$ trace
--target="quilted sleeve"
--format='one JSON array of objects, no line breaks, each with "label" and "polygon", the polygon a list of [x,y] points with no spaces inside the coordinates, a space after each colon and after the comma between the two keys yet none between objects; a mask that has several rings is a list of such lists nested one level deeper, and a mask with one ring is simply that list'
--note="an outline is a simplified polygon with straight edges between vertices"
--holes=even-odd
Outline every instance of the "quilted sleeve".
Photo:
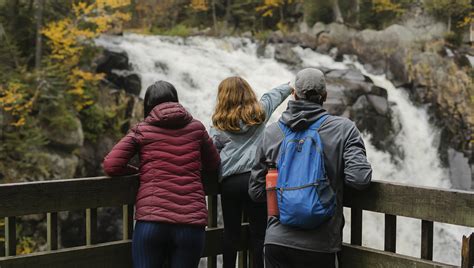
[{"label": "quilted sleeve", "polygon": [[130,129],[129,133],[118,142],[104,159],[103,164],[104,171],[107,175],[111,176],[115,176],[128,175],[138,173],[138,168],[133,166],[129,165],[129,162],[132,158],[139,150],[139,143],[137,137],[137,131],[138,127]]},{"label": "quilted sleeve", "polygon": [[207,172],[217,172],[219,168],[220,164],[220,157],[215,145],[205,129],[203,129],[203,133],[201,147],[201,151],[203,170]]}]

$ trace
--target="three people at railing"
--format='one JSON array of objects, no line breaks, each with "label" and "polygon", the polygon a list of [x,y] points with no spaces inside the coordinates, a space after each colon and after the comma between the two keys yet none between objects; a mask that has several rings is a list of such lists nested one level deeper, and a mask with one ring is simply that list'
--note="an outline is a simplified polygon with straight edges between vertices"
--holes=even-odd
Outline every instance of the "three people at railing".
[{"label": "three people at railing", "polygon": [[[221,197],[224,221],[224,267],[235,267],[237,245],[240,240],[241,220],[243,210],[248,214],[253,267],[279,267],[335,267],[337,251],[341,251],[343,220],[342,209],[342,189],[344,182],[358,189],[368,185],[371,179],[371,167],[367,160],[363,141],[358,130],[350,120],[335,116],[329,116],[322,107],[327,95],[324,73],[315,69],[305,69],[296,75],[295,89],[285,84],[269,91],[258,101],[256,95],[248,83],[240,77],[230,77],[222,81],[218,87],[216,108],[212,117],[211,139],[202,124],[196,120],[179,104],[176,89],[169,82],[159,81],[148,88],[145,97],[145,119],[132,128],[128,134],[115,145],[104,161],[104,170],[109,176],[140,173],[140,185],[136,201],[136,222],[132,245],[134,268],[162,267],[166,261],[170,267],[197,267],[203,250],[207,213],[201,173],[206,171],[211,177],[218,174],[222,189]],[[315,179],[311,183],[300,187],[279,186],[278,196],[281,215],[270,216],[267,221],[265,178],[269,164],[280,163],[281,180],[291,178],[283,166],[290,166],[297,158],[296,168],[307,162],[311,172],[304,179]],[[309,192],[311,196],[290,210],[298,213],[298,207],[310,207],[308,220],[320,222],[316,226],[301,228],[286,223],[287,205],[297,199],[288,196],[288,192],[304,198]],[[291,93],[294,97],[278,122],[265,129],[267,122],[274,111]],[[293,155],[286,157],[291,150],[280,150],[290,137],[307,134],[314,129],[310,136],[289,141],[294,151],[303,155],[303,162]],[[140,168],[130,166],[129,162],[136,153],[140,155]],[[320,218],[319,211],[324,211],[325,218]],[[301,171],[295,170],[293,177]],[[285,154],[285,160],[278,158]]]}]

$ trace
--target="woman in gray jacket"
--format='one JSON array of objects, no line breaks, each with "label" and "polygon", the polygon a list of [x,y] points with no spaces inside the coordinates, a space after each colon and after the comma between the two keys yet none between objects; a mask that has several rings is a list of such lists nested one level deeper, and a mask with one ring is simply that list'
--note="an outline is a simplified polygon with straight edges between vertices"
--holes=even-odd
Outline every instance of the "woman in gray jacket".
[{"label": "woman in gray jacket", "polygon": [[224,220],[224,268],[234,268],[237,251],[236,247],[240,240],[240,229],[242,210],[248,215],[250,227],[251,248],[253,255],[253,268],[263,268],[263,245],[267,220],[265,203],[256,203],[251,200],[248,194],[248,186],[251,168],[254,164],[257,147],[261,141],[265,126],[275,109],[290,95],[292,88],[287,84],[279,86],[264,94],[259,102],[255,93],[247,82],[240,77],[229,77],[221,82],[218,88],[217,104],[212,118],[213,126],[211,133],[215,144],[220,153],[222,169],[220,179],[222,186],[221,200]]}]

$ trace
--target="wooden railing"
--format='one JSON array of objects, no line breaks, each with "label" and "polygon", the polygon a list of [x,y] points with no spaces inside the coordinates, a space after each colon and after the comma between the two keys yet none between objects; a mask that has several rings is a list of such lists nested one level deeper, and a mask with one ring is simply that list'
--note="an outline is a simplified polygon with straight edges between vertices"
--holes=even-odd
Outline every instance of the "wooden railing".
[{"label": "wooden railing", "polygon": [[[344,206],[351,208],[351,244],[345,244],[342,253],[342,267],[356,268],[361,267],[455,267],[455,266],[433,262],[433,222],[445,223],[470,227],[474,227],[474,192],[438,189],[434,188],[409,186],[405,185],[385,182],[372,182],[369,188],[363,191],[346,188],[344,192]],[[421,220],[421,259],[404,256],[396,253],[396,237],[397,215]],[[385,217],[384,251],[371,249],[361,246],[362,238],[362,216],[363,210],[384,213]],[[463,256],[463,268],[472,268],[474,261],[473,255],[474,249],[465,242],[463,249],[467,252]],[[459,242],[464,238],[459,237]]]},{"label": "wooden railing", "polygon": [[[125,267],[132,267],[131,254],[131,237],[133,229],[133,205],[138,186],[138,180],[136,176],[113,178],[103,177],[0,185],[0,218],[5,217],[5,236],[6,256],[0,259],[0,268],[37,267]],[[373,182],[367,190],[359,191],[345,188],[343,204],[351,209],[351,244],[344,244],[341,256],[341,267],[453,267],[449,265],[433,262],[433,222],[439,222],[474,227],[474,193],[470,192],[409,186],[383,182]],[[16,256],[16,217],[25,215],[47,213],[47,251],[24,255]],[[86,210],[86,246],[58,249],[58,211]],[[396,254],[396,231],[397,215],[419,219],[422,221],[421,250],[421,259]],[[209,220],[206,235],[206,244],[203,256],[208,258],[208,267],[217,267],[216,255],[222,254],[223,230],[217,226],[217,196],[219,192],[217,183],[212,183],[205,186],[208,197]],[[97,244],[97,208],[123,206],[123,240]],[[377,250],[361,246],[362,238],[362,216],[363,210],[385,213],[385,251]],[[242,224],[242,239],[238,247],[244,254],[240,255],[239,267],[247,267],[248,259],[246,252],[248,248],[248,225]],[[463,249],[463,267],[472,267],[474,261],[472,243],[474,239],[467,240],[466,245]]]}]

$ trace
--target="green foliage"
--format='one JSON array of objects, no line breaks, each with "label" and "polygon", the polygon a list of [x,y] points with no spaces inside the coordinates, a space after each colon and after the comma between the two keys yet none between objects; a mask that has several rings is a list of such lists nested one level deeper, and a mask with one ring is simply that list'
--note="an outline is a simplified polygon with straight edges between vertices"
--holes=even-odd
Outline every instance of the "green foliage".
[{"label": "green foliage", "polygon": [[450,31],[452,32],[447,32],[444,37],[446,41],[450,44],[454,46],[459,46],[462,44],[463,40],[462,34],[458,32],[454,32]]},{"label": "green foliage", "polygon": [[313,1],[304,1],[305,19],[307,24],[310,25],[314,25],[314,23],[318,22],[329,23],[333,21],[333,15],[331,5],[331,1],[328,1],[317,0]]},{"label": "green foliage", "polygon": [[154,34],[159,35],[176,36],[185,37],[190,35],[191,33],[191,29],[185,25],[183,24],[179,24],[169,29],[163,28],[153,27],[151,31],[153,35]]},{"label": "green foliage", "polygon": [[[22,181],[49,177],[51,173],[51,157],[48,153],[48,136],[52,141],[54,134],[78,129],[78,112],[94,104],[98,97],[99,83],[103,75],[94,73],[91,63],[96,58],[97,50],[90,48],[93,38],[128,19],[130,15],[115,9],[127,4],[127,0],[87,1],[75,1],[72,7],[73,0],[62,1],[50,0],[45,4],[42,35],[44,33],[42,69],[33,69],[34,49],[36,30],[35,9],[31,1],[14,0],[0,3],[0,19],[0,125],[1,129],[0,160],[0,178],[4,182]],[[88,122],[88,134],[92,135],[101,132],[118,130],[123,124],[122,117],[108,110],[105,117],[107,124],[98,123],[99,127],[95,130]],[[88,118],[81,118],[87,122]]]},{"label": "green foliage", "polygon": [[122,134],[122,128],[129,120],[125,117],[126,113],[127,103],[125,102],[121,102],[121,105],[105,106],[99,104],[95,104],[81,111],[79,115],[81,119],[83,125],[82,125],[85,137],[85,139],[90,141],[95,142],[99,136],[107,134],[115,138],[119,138]]}]

